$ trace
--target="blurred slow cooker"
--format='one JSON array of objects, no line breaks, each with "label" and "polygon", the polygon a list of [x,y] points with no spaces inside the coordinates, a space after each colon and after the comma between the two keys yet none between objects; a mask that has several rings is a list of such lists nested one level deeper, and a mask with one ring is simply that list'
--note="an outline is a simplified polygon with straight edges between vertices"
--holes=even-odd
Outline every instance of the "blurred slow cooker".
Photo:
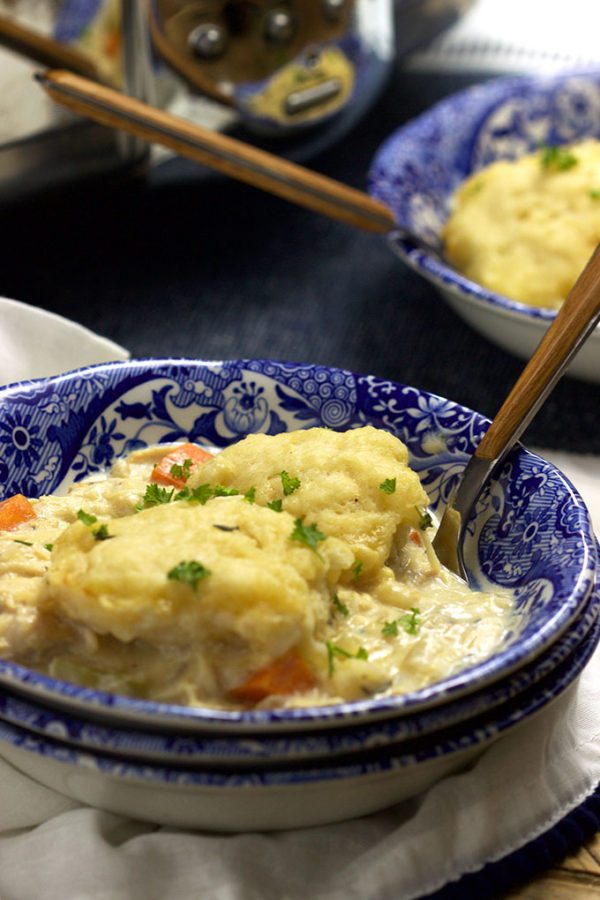
[{"label": "blurred slow cooker", "polygon": [[[33,81],[32,74],[41,63],[73,68],[71,56],[78,56],[98,79],[209,128],[232,131],[247,141],[271,140],[283,155],[302,160],[339,138],[370,108],[391,74],[396,61],[431,40],[460,16],[472,0],[189,0],[0,0],[0,197],[1,201],[87,176],[148,166],[164,158],[164,151],[151,153],[142,143],[81,120],[54,106]],[[50,45],[50,60],[35,50],[39,39]]]}]

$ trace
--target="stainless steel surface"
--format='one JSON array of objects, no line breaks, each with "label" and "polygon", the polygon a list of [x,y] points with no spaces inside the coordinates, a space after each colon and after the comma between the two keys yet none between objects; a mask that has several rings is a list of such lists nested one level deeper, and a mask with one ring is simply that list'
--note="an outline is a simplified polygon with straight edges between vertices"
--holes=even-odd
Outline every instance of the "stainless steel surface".
[{"label": "stainless steel surface", "polygon": [[[126,170],[139,171],[150,159],[146,143],[125,135],[114,133],[64,112],[57,113],[52,103],[39,96],[39,89],[32,77],[39,66],[0,49],[0,90],[3,80],[12,90],[0,92],[0,201],[13,200],[78,180]],[[153,102],[153,97],[148,38],[139,0],[121,0],[123,73],[123,90],[130,95]],[[26,24],[33,29],[37,23],[33,21]]]},{"label": "stainless steel surface", "polygon": [[[32,78],[37,67],[0,48],[0,201],[15,198],[90,175],[163,162],[168,154],[155,152],[148,161],[146,148],[132,138],[106,134],[101,126],[80,123],[76,118],[56,110],[41,96]],[[284,152],[292,158],[305,160],[345,135],[369,109],[392,74],[395,57],[409,53],[449,26],[471,0],[357,0],[358,30],[374,59],[353,96],[346,102],[334,78],[327,81],[320,92],[292,90],[286,114],[295,129],[305,116],[318,112],[319,105],[343,101],[341,111],[305,134],[294,131],[294,146]],[[216,131],[252,127],[249,117],[244,120],[236,109],[189,90],[173,70],[151,58],[144,0],[121,0],[125,92]],[[0,10],[18,19],[22,9],[32,14],[23,23],[44,33],[53,33],[49,19],[62,2],[38,5],[32,0],[0,0]],[[335,22],[349,9],[347,0],[323,1],[322,11]],[[256,127],[257,141],[270,130]],[[28,113],[25,123],[20,122],[26,109]]]}]

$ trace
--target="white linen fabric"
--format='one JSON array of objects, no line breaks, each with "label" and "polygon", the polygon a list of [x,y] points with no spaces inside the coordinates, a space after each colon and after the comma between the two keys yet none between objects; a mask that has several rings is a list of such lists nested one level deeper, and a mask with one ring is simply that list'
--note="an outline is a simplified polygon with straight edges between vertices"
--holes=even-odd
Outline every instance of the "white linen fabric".
[{"label": "white linen fabric", "polygon": [[[469,770],[445,778],[421,796],[374,815],[338,824],[288,832],[221,835],[154,826],[79,805],[39,784],[0,759],[0,900],[102,900],[196,900],[306,900],[412,900],[508,854],[550,828],[591,794],[600,779],[600,651],[596,653],[577,684],[543,712],[491,746]],[[600,529],[600,458],[547,453],[573,481],[587,501],[598,533]],[[1,374],[4,381],[15,380],[5,369]]]},{"label": "white linen fabric", "polygon": [[48,311],[12,299],[0,298],[0,384],[57,374],[86,365],[110,361],[127,359],[130,355],[123,347],[70,320]]}]

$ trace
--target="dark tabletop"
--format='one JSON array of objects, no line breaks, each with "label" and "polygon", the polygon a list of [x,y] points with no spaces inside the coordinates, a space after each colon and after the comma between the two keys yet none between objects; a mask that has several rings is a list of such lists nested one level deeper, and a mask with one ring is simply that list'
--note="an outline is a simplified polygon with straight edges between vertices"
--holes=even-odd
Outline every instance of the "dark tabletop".
[{"label": "dark tabletop", "polygon": [[[521,371],[523,363],[486,341],[458,318],[430,286],[393,256],[383,239],[328,220],[246,186],[214,176],[184,160],[174,159],[152,170],[146,179],[87,184],[4,206],[0,263],[0,294],[63,314],[127,346],[134,356],[188,356],[205,359],[259,357],[327,364],[387,377],[444,395],[492,416]],[[364,189],[369,164],[380,142],[395,128],[442,97],[485,77],[432,75],[398,70],[377,102],[359,124],[339,142],[309,160],[312,168]],[[600,454],[600,386],[564,378],[527,433],[528,444]]]}]

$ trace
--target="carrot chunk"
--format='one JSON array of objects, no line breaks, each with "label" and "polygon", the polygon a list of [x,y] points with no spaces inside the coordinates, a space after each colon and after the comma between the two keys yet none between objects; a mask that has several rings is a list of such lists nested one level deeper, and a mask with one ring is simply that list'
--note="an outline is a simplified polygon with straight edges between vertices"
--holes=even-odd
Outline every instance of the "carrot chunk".
[{"label": "carrot chunk", "polygon": [[184,486],[190,474],[195,468],[214,456],[194,443],[186,443],[172,450],[163,457],[153,470],[151,477],[151,481],[180,488]]},{"label": "carrot chunk", "polygon": [[36,514],[32,505],[28,499],[22,494],[16,494],[0,503],[0,530],[11,530],[32,518],[35,518]]},{"label": "carrot chunk", "polygon": [[290,651],[270,664],[252,674],[242,684],[230,691],[231,696],[239,701],[249,703],[256,703],[271,695],[287,695],[313,688],[316,683],[314,676],[307,664],[295,651]]},{"label": "carrot chunk", "polygon": [[409,540],[418,545],[422,547],[423,543],[420,533],[414,529],[411,529],[409,533]]}]

